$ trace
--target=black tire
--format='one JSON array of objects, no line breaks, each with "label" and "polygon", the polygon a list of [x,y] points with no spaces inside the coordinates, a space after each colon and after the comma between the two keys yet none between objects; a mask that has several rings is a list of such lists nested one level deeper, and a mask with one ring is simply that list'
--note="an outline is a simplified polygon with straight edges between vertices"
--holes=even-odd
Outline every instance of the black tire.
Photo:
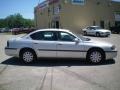
[{"label": "black tire", "polygon": [[20,53],[20,59],[25,63],[30,63],[35,62],[36,58],[37,59],[36,55],[34,51],[27,49],[29,50],[22,50]]},{"label": "black tire", "polygon": [[100,37],[100,33],[97,32],[96,35],[96,37]]},{"label": "black tire", "polygon": [[[97,49],[90,49],[92,50],[88,51],[87,56],[87,61],[93,64],[97,64],[102,63],[105,59],[105,55],[104,51]],[[96,54],[96,55],[95,56],[95,54]]]},{"label": "black tire", "polygon": [[85,32],[84,30],[84,36],[88,35],[87,34],[86,30]]}]

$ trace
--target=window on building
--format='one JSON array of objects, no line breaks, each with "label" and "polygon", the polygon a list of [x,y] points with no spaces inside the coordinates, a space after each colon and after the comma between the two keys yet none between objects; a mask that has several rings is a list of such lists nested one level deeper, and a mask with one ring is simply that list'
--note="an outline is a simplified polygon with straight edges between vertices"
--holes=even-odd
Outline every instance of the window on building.
[{"label": "window on building", "polygon": [[48,17],[50,14],[50,8],[48,8]]},{"label": "window on building", "polygon": [[114,11],[115,21],[116,21],[120,22],[120,11],[116,11],[115,13]]},{"label": "window on building", "polygon": [[104,25],[104,21],[101,20],[100,23],[100,25],[103,29],[105,26]]},{"label": "window on building", "polygon": [[94,22],[93,20],[93,26],[97,25],[96,24],[95,20]]},{"label": "window on building", "polygon": [[108,26],[110,29],[111,25],[110,20],[108,23]]},{"label": "window on building", "polygon": [[72,0],[72,4],[81,5],[85,5],[85,0]]}]

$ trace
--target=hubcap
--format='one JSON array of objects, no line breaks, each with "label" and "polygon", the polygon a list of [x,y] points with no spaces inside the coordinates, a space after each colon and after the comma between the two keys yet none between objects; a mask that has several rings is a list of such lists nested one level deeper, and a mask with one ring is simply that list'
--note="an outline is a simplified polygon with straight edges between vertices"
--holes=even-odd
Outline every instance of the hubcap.
[{"label": "hubcap", "polygon": [[97,37],[101,35],[99,34],[98,32],[96,35]]},{"label": "hubcap", "polygon": [[23,59],[25,62],[29,62],[33,61],[33,54],[30,52],[25,52],[23,55]]},{"label": "hubcap", "polygon": [[97,63],[101,61],[102,60],[102,56],[100,52],[96,51],[94,52],[92,52],[90,56],[90,60],[93,62]]}]

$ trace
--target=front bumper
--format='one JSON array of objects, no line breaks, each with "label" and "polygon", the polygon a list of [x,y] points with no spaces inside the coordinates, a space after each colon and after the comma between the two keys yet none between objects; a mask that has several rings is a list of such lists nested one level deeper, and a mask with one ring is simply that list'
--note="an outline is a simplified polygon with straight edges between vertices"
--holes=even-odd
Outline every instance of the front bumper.
[{"label": "front bumper", "polygon": [[106,60],[115,58],[117,55],[117,51],[107,51],[106,54]]},{"label": "front bumper", "polygon": [[110,33],[100,33],[101,36],[110,36],[112,34]]},{"label": "front bumper", "polygon": [[11,48],[5,47],[5,54],[9,56],[18,56],[16,57],[20,56],[18,54],[18,49],[16,48]]}]

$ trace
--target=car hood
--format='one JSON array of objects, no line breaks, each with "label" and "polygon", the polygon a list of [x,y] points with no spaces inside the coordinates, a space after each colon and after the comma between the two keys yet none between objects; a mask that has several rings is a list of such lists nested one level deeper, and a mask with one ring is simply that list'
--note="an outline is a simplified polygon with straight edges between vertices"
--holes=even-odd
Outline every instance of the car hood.
[{"label": "car hood", "polygon": [[113,46],[113,44],[103,41],[89,40],[91,41],[83,41],[85,45],[96,47],[109,47]]}]

